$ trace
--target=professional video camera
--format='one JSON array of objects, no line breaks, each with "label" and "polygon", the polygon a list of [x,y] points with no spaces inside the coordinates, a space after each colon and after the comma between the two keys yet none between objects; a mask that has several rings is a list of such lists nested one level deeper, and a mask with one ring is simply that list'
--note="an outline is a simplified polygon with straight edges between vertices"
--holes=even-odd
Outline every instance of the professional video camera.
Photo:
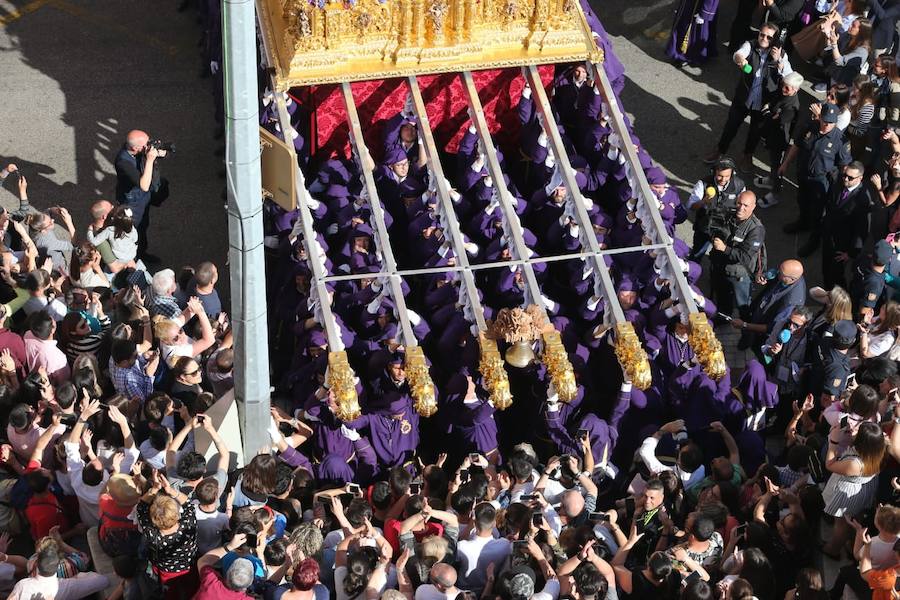
[{"label": "professional video camera", "polygon": [[158,151],[165,153],[174,153],[176,149],[175,143],[171,142],[164,142],[158,139],[148,141],[147,148],[154,148]]},{"label": "professional video camera", "polygon": [[733,207],[722,206],[717,203],[707,208],[707,217],[708,221],[707,228],[707,234],[710,239],[718,238],[724,240],[728,239],[732,231],[736,213],[736,209]]}]

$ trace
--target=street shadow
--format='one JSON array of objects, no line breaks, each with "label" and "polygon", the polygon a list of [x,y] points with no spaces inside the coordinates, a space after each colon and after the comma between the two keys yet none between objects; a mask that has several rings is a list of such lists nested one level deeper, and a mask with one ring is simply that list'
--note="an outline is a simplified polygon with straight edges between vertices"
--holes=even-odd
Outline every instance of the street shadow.
[{"label": "street shadow", "polygon": [[[7,58],[12,61],[12,52],[18,53],[20,64],[10,65],[27,80],[30,70],[53,80],[59,88],[35,89],[36,102],[20,106],[23,123],[31,122],[71,139],[40,139],[19,135],[6,160],[15,162],[27,179],[29,200],[39,209],[62,204],[70,210],[80,237],[88,223],[90,205],[100,197],[114,201],[116,180],[113,163],[129,129],[142,129],[154,139],[176,142],[177,151],[158,164],[162,173],[171,183],[172,196],[163,207],[154,209],[150,229],[150,251],[161,256],[164,265],[197,264],[207,259],[217,263],[222,274],[219,287],[227,287],[226,260],[228,246],[221,171],[224,158],[216,154],[215,127],[211,79],[199,79],[197,38],[201,35],[193,13],[176,13],[176,2],[150,5],[126,5],[106,0],[85,4],[61,0],[53,0],[5,25],[11,44]],[[40,97],[44,93],[65,98],[61,113],[46,109]],[[16,206],[17,182],[12,177],[3,188],[14,195],[2,199]],[[54,165],[53,147],[74,148],[74,172],[68,150],[59,150],[58,163]],[[51,31],[54,43],[47,43]]]}]

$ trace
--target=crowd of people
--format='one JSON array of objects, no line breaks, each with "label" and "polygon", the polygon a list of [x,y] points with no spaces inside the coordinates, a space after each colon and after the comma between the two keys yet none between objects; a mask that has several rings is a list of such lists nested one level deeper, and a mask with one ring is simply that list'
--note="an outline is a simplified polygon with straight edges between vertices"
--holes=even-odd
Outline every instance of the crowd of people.
[{"label": "crowd of people", "polygon": [[[134,129],[114,159],[118,182],[111,199],[94,202],[81,230],[63,206],[40,211],[29,202],[27,173],[6,164],[0,178],[17,178],[19,209],[0,212],[0,560],[0,590],[14,600],[104,598],[229,599],[448,599],[821,600],[851,592],[861,600],[892,598],[900,559],[900,372],[900,244],[895,205],[900,192],[900,142],[894,129],[893,61],[875,60],[871,77],[848,93],[858,77],[831,69],[830,98],[803,114],[797,96],[803,81],[782,44],[794,18],[788,2],[765,1],[769,17],[751,37],[739,22],[732,28],[733,60],[742,71],[708,177],[681,196],[633,134],[639,164],[629,165],[597,84],[583,65],[559,65],[547,91],[579,193],[567,189],[530,87],[517,100],[518,127],[496,149],[505,180],[493,180],[474,125],[468,124],[458,148],[428,160],[415,112],[408,106],[384,123],[372,191],[354,154],[310,153],[307,107],[285,95],[291,123],[279,123],[274,93],[260,94],[261,125],[295,145],[309,189],[293,212],[266,201],[265,220],[273,408],[263,447],[236,469],[232,453],[242,441],[222,438],[215,406],[233,387],[234,348],[215,263],[168,270],[148,250],[149,215],[170,193],[159,164],[165,145]],[[566,402],[538,359],[507,368],[513,404],[500,411],[481,376],[473,309],[491,319],[529,299],[529,312],[559,331],[576,375],[576,394]],[[800,257],[769,257],[755,195],[740,177],[761,138],[770,151],[771,173],[750,183],[773,191],[759,206],[773,205],[796,167],[800,215],[787,231],[810,230]],[[747,366],[714,378],[705,372],[691,346],[688,316],[695,308],[719,326],[739,329]],[[474,307],[455,268],[461,259],[480,264],[580,252],[588,234],[604,249],[630,249],[602,255],[616,292],[608,297],[594,263],[576,258],[477,269]],[[354,373],[361,415],[349,420],[328,380],[329,340],[321,304],[327,303]],[[652,380],[643,390],[626,378],[616,356],[612,304],[618,304],[649,357]],[[400,320],[407,320],[428,361],[437,397],[437,414],[421,417],[406,371],[409,340]],[[822,8],[822,34],[837,25],[850,37],[824,47],[844,69],[869,45],[863,8],[852,5],[848,23]],[[595,14],[582,2],[588,23],[602,48],[615,102],[625,74]],[[216,10],[204,5],[204,52],[216,85],[221,85]],[[692,245],[674,236],[675,264],[650,244],[656,237],[654,211],[670,237],[689,218],[694,226]],[[403,316],[384,276],[386,249],[388,243],[400,269],[434,269],[402,278]],[[807,288],[803,257],[823,246],[822,287]],[[737,162],[725,154],[747,116],[751,123],[744,154]],[[314,286],[310,259],[341,279]],[[693,25],[715,25],[715,4],[705,2]],[[634,168],[643,171],[653,198],[632,189]],[[823,555],[843,565],[827,587]],[[305,239],[301,211],[311,214],[313,239]],[[449,199],[441,198],[436,173],[446,175]],[[583,203],[591,231],[575,215],[575,202]],[[676,270],[688,281],[689,294],[678,293]],[[514,205],[506,211],[498,187],[506,187]],[[377,235],[381,211],[390,239]],[[517,256],[520,231],[530,256]],[[709,293],[699,287],[708,260]],[[531,296],[531,270],[541,295]]]}]

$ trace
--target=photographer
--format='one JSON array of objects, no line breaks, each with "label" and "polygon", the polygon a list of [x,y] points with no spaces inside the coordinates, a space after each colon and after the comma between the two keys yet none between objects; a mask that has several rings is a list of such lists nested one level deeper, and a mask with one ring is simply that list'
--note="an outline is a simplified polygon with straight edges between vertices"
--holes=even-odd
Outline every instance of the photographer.
[{"label": "photographer", "polygon": [[730,158],[723,157],[713,166],[709,175],[696,183],[688,200],[688,208],[695,211],[693,246],[691,250],[691,260],[699,261],[710,250],[712,237],[710,229],[722,222],[727,215],[733,214],[737,197],[746,189],[743,180],[735,174],[736,166]]},{"label": "photographer", "polygon": [[777,95],[782,78],[793,71],[787,56],[777,41],[779,34],[778,26],[771,23],[765,23],[760,27],[757,39],[745,42],[733,55],[733,60],[741,72],[732,100],[728,116],[716,149],[711,152],[704,160],[708,165],[717,162],[728,150],[729,145],[736,136],[741,125],[749,114],[750,125],[739,167],[742,171],[751,172],[753,153],[761,136],[764,119],[763,108]]},{"label": "photographer", "polygon": [[151,144],[148,133],[138,130],[133,130],[128,133],[127,140],[118,153],[114,161],[117,179],[116,192],[116,200],[121,204],[127,204],[133,212],[132,218],[138,233],[138,256],[146,262],[159,262],[158,258],[147,253],[148,243],[147,236],[150,220],[150,205],[159,205],[166,198],[168,188],[166,180],[160,176],[159,170],[156,166],[156,160],[166,155],[166,150],[160,149],[157,143]]},{"label": "photographer", "polygon": [[712,266],[711,275],[713,295],[721,313],[730,316],[736,304],[742,319],[747,320],[749,315],[751,285],[760,266],[761,254],[764,250],[765,228],[755,215],[756,197],[752,191],[745,191],[738,198],[734,218],[727,222],[728,228],[720,232],[724,236],[716,235],[713,239],[713,249],[710,254]]}]

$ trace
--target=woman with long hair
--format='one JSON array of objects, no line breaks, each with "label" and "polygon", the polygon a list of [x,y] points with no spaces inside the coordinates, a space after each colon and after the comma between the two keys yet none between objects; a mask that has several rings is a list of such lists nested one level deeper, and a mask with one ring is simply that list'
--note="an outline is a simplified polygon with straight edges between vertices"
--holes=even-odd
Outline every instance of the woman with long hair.
[{"label": "woman with long hair", "polygon": [[108,242],[111,250],[116,260],[106,265],[114,274],[127,267],[136,268],[138,233],[133,221],[132,209],[125,205],[118,205],[111,211],[106,224],[101,230],[95,232],[92,225],[88,230],[87,235],[88,239],[93,245],[99,247],[103,242]]},{"label": "woman with long hair", "polygon": [[874,84],[870,82],[867,75],[860,74],[854,80],[851,92],[851,120],[846,131],[851,143],[851,155],[858,157],[862,157],[872,140],[870,125],[876,117],[878,91]]},{"label": "woman with long hair", "polygon": [[852,532],[851,528],[843,517],[855,517],[872,506],[875,500],[878,485],[877,478],[886,450],[883,432],[878,424],[863,421],[859,426],[852,444],[842,455],[838,455],[842,427],[840,423],[833,425],[829,434],[825,466],[831,475],[822,494],[826,504],[824,512],[835,518],[833,535],[822,549],[823,553],[837,559],[846,541]]},{"label": "woman with long hair", "polygon": [[897,342],[900,331],[900,304],[892,301],[882,305],[878,315],[869,326],[860,325],[859,348],[859,359],[867,359],[883,355],[888,352]]},{"label": "woman with long hair", "polygon": [[850,24],[845,36],[841,36],[836,29],[830,29],[825,32],[828,44],[825,51],[825,58],[830,61],[827,71],[832,83],[842,83],[849,86],[856,76],[860,74],[864,64],[868,61],[871,50],[871,22],[865,18],[857,18]]},{"label": "woman with long hair", "polygon": [[642,568],[629,569],[624,566],[630,547],[631,539],[629,543],[621,547],[611,562],[615,575],[617,584],[631,600],[673,600],[678,597],[680,589],[680,577],[674,566],[670,557],[663,552],[655,552],[649,557],[646,567]]},{"label": "woman with long hair", "polygon": [[69,271],[72,283],[90,290],[98,288],[109,289],[110,283],[102,269],[100,254],[91,242],[85,241],[75,246],[72,253],[72,259]]}]

